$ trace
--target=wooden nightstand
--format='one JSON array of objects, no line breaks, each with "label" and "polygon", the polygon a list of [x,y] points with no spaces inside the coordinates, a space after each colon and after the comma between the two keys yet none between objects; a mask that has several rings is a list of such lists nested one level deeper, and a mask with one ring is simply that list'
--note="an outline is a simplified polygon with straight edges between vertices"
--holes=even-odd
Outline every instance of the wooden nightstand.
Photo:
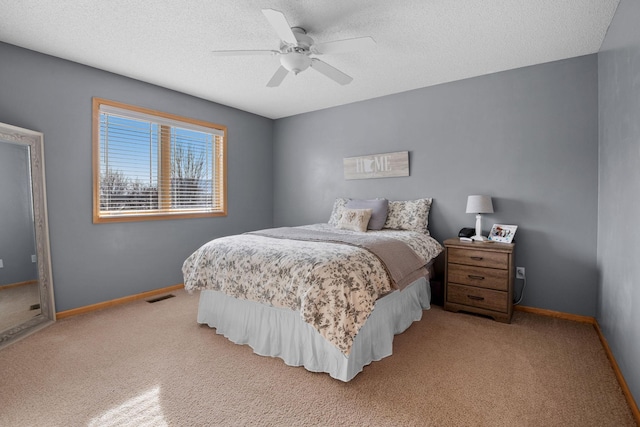
[{"label": "wooden nightstand", "polygon": [[445,239],[445,276],[444,309],[450,311],[465,311],[485,315],[502,322],[510,323],[513,309],[514,260],[513,255],[515,244],[491,242],[462,242],[457,238]]}]

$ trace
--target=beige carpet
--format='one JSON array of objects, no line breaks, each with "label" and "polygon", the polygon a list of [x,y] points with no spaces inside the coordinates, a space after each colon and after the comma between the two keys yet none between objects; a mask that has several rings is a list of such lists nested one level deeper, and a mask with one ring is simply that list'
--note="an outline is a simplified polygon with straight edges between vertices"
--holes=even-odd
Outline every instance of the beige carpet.
[{"label": "beige carpet", "polygon": [[395,339],[393,356],[372,364],[348,384],[333,380],[329,376],[286,366],[281,360],[254,355],[249,347],[235,345],[206,326],[196,325],[197,297],[178,290],[176,297],[152,304],[141,301],[63,320],[0,351],[0,426],[168,426],[269,425],[286,426],[325,425],[378,426],[634,426],[634,421],[593,326],[517,312],[510,326],[475,316],[444,312],[439,306],[425,312],[424,318]]}]

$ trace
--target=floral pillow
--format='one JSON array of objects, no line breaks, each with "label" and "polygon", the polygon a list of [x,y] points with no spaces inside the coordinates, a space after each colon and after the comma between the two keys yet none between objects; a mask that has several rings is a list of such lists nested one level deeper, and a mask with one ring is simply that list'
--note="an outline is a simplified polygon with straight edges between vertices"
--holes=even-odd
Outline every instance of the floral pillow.
[{"label": "floral pillow", "polygon": [[372,209],[352,209],[344,208],[342,211],[342,215],[339,220],[338,224],[338,228],[343,229],[357,231],[362,232],[366,232],[368,224],[372,214]]},{"label": "floral pillow", "polygon": [[385,223],[384,228],[391,229],[408,230],[417,231],[429,234],[428,227],[428,216],[432,201],[432,197],[408,201],[389,201],[387,218]]},{"label": "floral pillow", "polygon": [[337,227],[340,219],[342,215],[342,211],[350,200],[349,198],[336,198],[334,204],[333,209],[328,222],[331,226]]}]

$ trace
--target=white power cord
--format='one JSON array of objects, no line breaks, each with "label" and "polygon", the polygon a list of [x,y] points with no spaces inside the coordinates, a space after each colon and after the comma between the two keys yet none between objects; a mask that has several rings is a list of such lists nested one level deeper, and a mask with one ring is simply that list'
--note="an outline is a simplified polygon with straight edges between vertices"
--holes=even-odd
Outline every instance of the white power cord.
[{"label": "white power cord", "polygon": [[518,305],[521,302],[524,295],[524,291],[526,287],[526,277],[522,279],[523,281],[523,286],[522,286],[520,298],[516,301],[515,300],[514,305]]}]

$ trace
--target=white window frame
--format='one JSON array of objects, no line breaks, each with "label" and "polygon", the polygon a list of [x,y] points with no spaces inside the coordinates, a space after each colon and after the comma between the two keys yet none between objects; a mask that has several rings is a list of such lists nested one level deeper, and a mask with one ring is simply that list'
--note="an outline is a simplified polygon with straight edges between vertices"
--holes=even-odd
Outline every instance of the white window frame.
[{"label": "white window frame", "polygon": [[[208,217],[227,216],[226,142],[227,138],[227,130],[225,126],[157,111],[100,98],[93,98],[93,222],[98,223]],[[116,116],[148,123],[161,129],[157,134],[157,166],[151,166],[157,171],[156,208],[114,210],[102,209],[101,191],[102,161],[105,157],[105,145],[108,141],[101,132],[101,118]],[[172,166],[171,153],[173,136],[175,129],[200,132],[212,136],[212,157],[210,166],[212,171],[211,182],[212,187],[207,189],[207,200],[197,207],[177,207],[171,196],[180,197],[183,193],[171,191],[171,170]],[[140,161],[150,159],[140,155]]]}]

